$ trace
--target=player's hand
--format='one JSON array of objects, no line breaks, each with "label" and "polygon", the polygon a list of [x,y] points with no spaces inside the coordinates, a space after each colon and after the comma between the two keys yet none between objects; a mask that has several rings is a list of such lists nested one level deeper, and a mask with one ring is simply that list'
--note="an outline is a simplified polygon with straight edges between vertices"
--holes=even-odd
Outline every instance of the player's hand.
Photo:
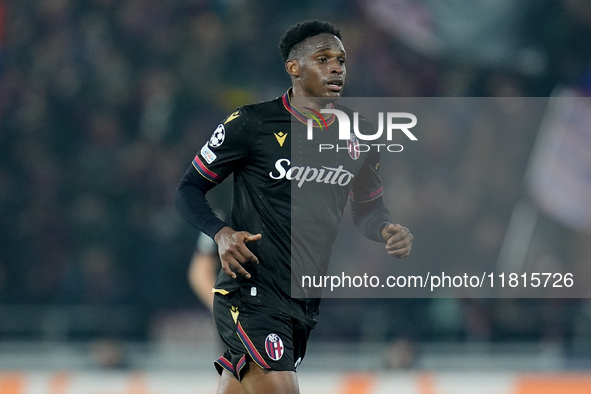
[{"label": "player's hand", "polygon": [[381,234],[386,243],[385,249],[387,250],[388,254],[398,258],[405,258],[410,254],[412,247],[413,236],[409,231],[409,229],[397,224],[389,224],[383,228]]},{"label": "player's hand", "polygon": [[214,239],[218,246],[218,251],[220,258],[223,271],[229,276],[235,279],[238,273],[248,279],[252,276],[244,269],[243,264],[248,262],[259,263],[258,258],[250,251],[246,245],[249,242],[257,241],[261,238],[261,234],[253,235],[246,231],[236,231],[226,226],[214,235]]}]

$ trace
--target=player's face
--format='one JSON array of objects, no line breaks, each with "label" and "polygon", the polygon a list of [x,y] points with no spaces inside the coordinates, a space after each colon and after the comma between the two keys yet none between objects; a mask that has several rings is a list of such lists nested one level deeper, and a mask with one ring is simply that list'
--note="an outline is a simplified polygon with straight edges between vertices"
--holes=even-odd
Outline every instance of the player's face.
[{"label": "player's face", "polygon": [[299,96],[307,97],[338,98],[340,97],[345,84],[346,72],[345,62],[346,54],[342,43],[339,38],[330,34],[324,33],[319,35],[308,38],[303,44],[302,54],[296,62],[295,73],[290,72],[294,77],[294,91],[298,90]]}]

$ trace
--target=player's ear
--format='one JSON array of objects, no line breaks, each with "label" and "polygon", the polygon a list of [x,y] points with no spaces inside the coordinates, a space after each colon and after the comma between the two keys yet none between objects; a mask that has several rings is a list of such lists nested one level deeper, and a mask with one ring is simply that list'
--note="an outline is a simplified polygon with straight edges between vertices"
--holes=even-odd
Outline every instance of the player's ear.
[{"label": "player's ear", "polygon": [[285,66],[287,73],[292,77],[298,77],[299,75],[299,64],[297,60],[293,59],[290,59],[286,61]]}]

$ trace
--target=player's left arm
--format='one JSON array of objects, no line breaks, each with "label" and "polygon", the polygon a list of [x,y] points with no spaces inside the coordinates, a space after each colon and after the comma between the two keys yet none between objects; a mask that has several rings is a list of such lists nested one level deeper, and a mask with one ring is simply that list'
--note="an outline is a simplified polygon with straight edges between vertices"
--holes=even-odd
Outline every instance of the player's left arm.
[{"label": "player's left arm", "polygon": [[386,242],[386,246],[385,248],[388,254],[398,258],[404,258],[408,257],[412,249],[413,236],[407,228],[398,224],[390,223],[384,227],[381,232],[382,237]]},{"label": "player's left arm", "polygon": [[385,248],[388,254],[398,258],[404,258],[408,256],[412,249],[413,236],[410,232],[408,228],[398,224],[394,224],[386,207],[384,206],[382,197],[381,196],[373,200],[361,202],[357,201],[352,201],[352,215],[354,223],[359,232],[368,238],[380,242],[386,242]]},{"label": "player's left arm", "polygon": [[388,254],[398,258],[405,258],[411,253],[413,237],[408,228],[394,223],[388,210],[384,205],[382,196],[383,190],[381,180],[378,174],[379,164],[379,154],[370,154],[362,168],[355,178],[350,195],[352,202],[352,215],[356,228],[366,237],[373,240],[386,243],[385,247]]}]

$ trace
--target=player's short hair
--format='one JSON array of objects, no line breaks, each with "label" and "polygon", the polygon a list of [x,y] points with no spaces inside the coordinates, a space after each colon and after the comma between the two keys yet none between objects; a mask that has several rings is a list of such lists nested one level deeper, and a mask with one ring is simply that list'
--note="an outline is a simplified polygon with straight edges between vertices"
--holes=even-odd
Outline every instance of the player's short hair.
[{"label": "player's short hair", "polygon": [[341,38],[340,31],[329,22],[316,20],[307,21],[301,22],[291,27],[282,37],[279,44],[279,50],[284,61],[286,61],[290,58],[294,57],[289,55],[298,49],[300,43],[301,43],[308,38],[324,33],[332,34],[333,35],[340,39]]}]

